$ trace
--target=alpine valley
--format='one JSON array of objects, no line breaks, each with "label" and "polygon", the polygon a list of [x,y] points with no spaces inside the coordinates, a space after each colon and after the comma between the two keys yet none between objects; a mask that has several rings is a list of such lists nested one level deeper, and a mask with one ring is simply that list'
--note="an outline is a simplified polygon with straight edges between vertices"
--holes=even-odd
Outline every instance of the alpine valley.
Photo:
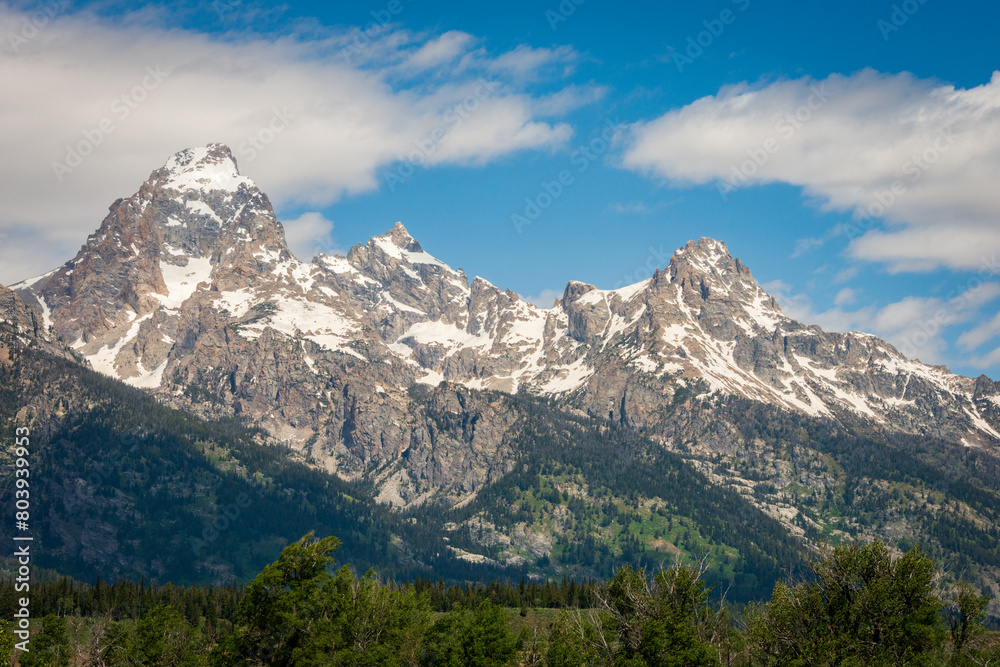
[{"label": "alpine valley", "polygon": [[[130,197],[118,200],[75,257],[49,273],[0,290],[3,431],[30,426],[36,547],[44,565],[81,578],[122,576],[176,582],[223,582],[252,575],[308,529],[342,538],[347,561],[394,576],[464,580],[504,577],[605,577],[623,562],[653,564],[708,559],[710,581],[726,582],[731,600],[758,599],[819,551],[846,538],[883,539],[902,551],[919,544],[953,576],[962,575],[1000,596],[1000,382],[963,377],[906,357],[870,333],[830,333],[789,319],[723,242],[705,238],[689,242],[649,279],[614,291],[572,281],[548,310],[435,259],[400,224],[339,256],[293,257],[267,196],[239,171],[228,147],[217,144],[176,153]],[[4,469],[3,500],[14,502],[12,445]]]}]

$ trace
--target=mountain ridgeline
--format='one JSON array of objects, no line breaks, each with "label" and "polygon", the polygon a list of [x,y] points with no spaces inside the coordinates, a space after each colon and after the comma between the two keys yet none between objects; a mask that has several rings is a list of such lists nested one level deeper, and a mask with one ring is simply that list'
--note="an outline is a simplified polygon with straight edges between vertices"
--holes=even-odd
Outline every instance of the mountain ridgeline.
[{"label": "mountain ridgeline", "polygon": [[[504,556],[510,545],[484,544],[483,525],[515,535],[525,517],[500,507],[496,502],[537,497],[539,513],[578,514],[583,522],[617,511],[616,497],[639,493],[661,499],[663,516],[731,552],[724,557],[730,573],[740,578],[739,597],[747,599],[767,590],[783,572],[801,565],[803,552],[782,526],[731,490],[715,486],[679,456],[613,423],[594,428],[589,419],[568,415],[537,398],[446,387],[414,386],[412,401],[423,411],[429,431],[457,440],[485,412],[503,413],[512,421],[507,430],[503,474],[461,511],[433,502],[402,511],[374,500],[371,479],[344,480],[307,464],[260,429],[240,419],[209,420],[162,405],[146,393],[88,369],[75,360],[42,349],[44,343],[2,325],[4,364],[3,428],[31,423],[34,524],[39,562],[82,580],[131,578],[155,581],[226,583],[251,577],[303,530],[343,535],[345,556],[361,571],[375,566],[382,575],[405,580],[420,577],[456,581],[516,578],[538,572],[557,576],[558,570],[596,579],[635,559],[651,564],[673,561],[654,549],[647,556],[641,540],[622,535],[610,546],[600,543],[583,526],[562,536],[553,561],[551,543],[533,541],[519,557]],[[565,499],[551,484],[566,477],[600,489],[602,507],[595,509]],[[11,461],[0,498],[13,505],[14,489]],[[747,532],[736,529],[738,521],[753,527]]]},{"label": "mountain ridgeline", "polygon": [[293,257],[267,197],[239,170],[228,148],[215,144],[176,153],[129,198],[118,200],[75,258],[55,270],[0,291],[3,324],[4,419],[30,425],[38,437],[47,564],[83,578],[98,572],[182,581],[221,581],[249,576],[307,530],[340,536],[352,562],[403,577],[610,576],[621,563],[662,564],[707,559],[709,581],[728,582],[739,600],[760,597],[825,543],[880,538],[903,550],[919,544],[946,568],[1000,594],[1000,382],[962,377],[910,359],[872,334],[828,332],[790,320],[723,243],[710,239],[689,242],[649,279],[614,291],[572,281],[551,308],[543,309],[431,256],[400,224],[339,256]]}]

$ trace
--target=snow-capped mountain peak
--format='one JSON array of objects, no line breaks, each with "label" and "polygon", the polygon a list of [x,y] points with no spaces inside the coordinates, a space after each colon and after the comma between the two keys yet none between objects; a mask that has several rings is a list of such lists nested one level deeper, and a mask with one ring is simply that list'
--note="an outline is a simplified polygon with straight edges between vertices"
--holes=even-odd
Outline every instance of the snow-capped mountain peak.
[{"label": "snow-capped mountain peak", "polygon": [[227,145],[215,143],[202,147],[186,149],[177,153],[167,160],[162,169],[163,186],[167,188],[182,191],[192,190],[205,191],[221,190],[235,192],[240,186],[255,187],[250,179],[240,175],[237,163]]},{"label": "snow-capped mountain peak", "polygon": [[677,250],[668,264],[648,279],[613,291],[571,280],[554,306],[543,310],[479,277],[474,280],[425,251],[401,224],[350,249],[346,257],[319,255],[309,264],[293,257],[266,195],[240,173],[228,147],[216,144],[178,152],[131,197],[114,203],[104,221],[75,258],[59,269],[14,287],[31,309],[102,372],[177,399],[193,384],[208,388],[235,411],[274,420],[273,429],[295,440],[300,429],[328,433],[332,443],[348,417],[324,418],[336,392],[361,392],[355,400],[380,405],[415,382],[436,383],[445,380],[475,388],[554,395],[588,412],[642,428],[656,422],[658,412],[677,395],[733,394],[829,419],[845,414],[914,431],[941,433],[974,444],[1000,439],[1000,405],[991,386],[906,359],[890,345],[868,334],[833,334],[790,320],[723,242],[704,237]]}]

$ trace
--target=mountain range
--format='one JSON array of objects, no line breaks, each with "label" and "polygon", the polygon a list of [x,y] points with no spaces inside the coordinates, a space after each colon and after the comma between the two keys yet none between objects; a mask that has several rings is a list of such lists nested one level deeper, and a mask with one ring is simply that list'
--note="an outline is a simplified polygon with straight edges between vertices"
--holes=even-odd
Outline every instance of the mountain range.
[{"label": "mountain range", "polygon": [[[469,562],[514,563],[547,569],[590,535],[621,558],[626,547],[672,554],[712,547],[721,559],[731,540],[665,544],[672,532],[651,527],[664,508],[664,495],[630,498],[636,529],[573,509],[574,498],[592,509],[607,501],[577,461],[511,488],[529,460],[544,469],[547,463],[525,449],[525,434],[538,432],[538,413],[555,410],[565,430],[608,434],[608,443],[634,437],[676,457],[714,488],[727,490],[786,532],[786,541],[805,551],[849,534],[915,541],[960,557],[935,531],[946,515],[982,530],[984,555],[973,558],[984,581],[997,584],[1000,558],[995,542],[1000,496],[991,474],[1000,442],[1000,384],[984,376],[974,379],[907,358],[883,339],[863,332],[833,333],[789,319],[723,242],[707,238],[689,242],[647,280],[612,291],[573,280],[547,310],[439,260],[423,249],[401,223],[340,256],[319,255],[306,262],[293,256],[268,198],[239,168],[226,145],[214,144],[179,152],[151,174],[134,195],[117,201],[74,258],[52,271],[0,291],[0,312],[13,329],[49,354],[83,365],[146,393],[161,405],[209,420],[240,419],[258,426],[293,459],[346,481],[364,485],[372,499],[405,512],[442,512],[443,524],[470,537],[454,552]],[[528,515],[507,523],[490,503],[500,497]],[[547,438],[562,438],[549,420]]]}]

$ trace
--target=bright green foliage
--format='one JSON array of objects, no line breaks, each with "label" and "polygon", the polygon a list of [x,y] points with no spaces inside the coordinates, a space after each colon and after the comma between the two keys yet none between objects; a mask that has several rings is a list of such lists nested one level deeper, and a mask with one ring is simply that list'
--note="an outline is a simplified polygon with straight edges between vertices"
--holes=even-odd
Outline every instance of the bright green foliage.
[{"label": "bright green foliage", "polygon": [[953,646],[956,652],[960,652],[970,644],[973,640],[984,632],[983,619],[989,598],[977,595],[967,584],[961,583],[955,596],[956,604],[946,609],[946,617]]},{"label": "bright green foliage", "polygon": [[977,595],[965,582],[959,584],[948,605],[945,610],[945,618],[948,626],[952,649],[951,665],[958,667],[1000,664],[1000,644],[985,635],[984,620],[989,598]]},{"label": "bright green foliage", "polygon": [[207,664],[204,656],[206,642],[202,635],[186,621],[175,607],[168,605],[160,605],[146,613],[131,629],[119,626],[118,631],[121,636],[120,643],[120,650],[111,652],[114,664],[129,665],[142,665],[146,667],[199,667]]},{"label": "bright green foliage", "polygon": [[219,667],[254,665],[282,666],[345,665],[363,667],[406,665],[416,664],[423,634],[431,622],[426,599],[378,584],[371,572],[356,580],[346,565],[334,576],[328,570],[339,541],[332,537],[316,540],[311,534],[285,548],[277,562],[268,566],[249,584],[236,616],[232,635],[224,639],[213,653],[213,664]]},{"label": "bright green foliage", "polygon": [[[723,607],[709,606],[709,588],[697,567],[678,566],[650,577],[643,568],[621,567],[609,581],[590,584],[591,606],[564,609],[545,634],[526,604],[503,607],[494,600],[524,600],[531,586],[525,582],[505,592],[501,585],[455,587],[448,610],[432,618],[429,589],[380,583],[371,571],[358,579],[347,566],[331,570],[337,538],[314,539],[311,533],[287,548],[242,591],[234,586],[225,596],[199,590],[168,594],[135,622],[135,612],[114,618],[93,603],[69,634],[65,619],[46,615],[31,641],[31,652],[19,656],[24,667],[69,665],[74,654],[88,665],[172,667],[328,667],[617,667],[790,666],[887,667],[891,665],[958,667],[1000,664],[1000,642],[983,630],[988,600],[963,583],[944,596],[934,590],[935,563],[916,549],[896,559],[884,543],[839,547],[812,567],[812,578],[798,585],[777,584],[770,602],[748,608],[746,633],[737,630]],[[111,604],[114,592],[128,589],[97,585],[93,597]],[[142,587],[142,599],[157,599],[155,589]],[[444,596],[444,582],[432,588]],[[211,605],[193,604],[203,596]],[[70,589],[62,582],[52,590]]]},{"label": "bright green foliage", "polygon": [[47,615],[41,620],[42,627],[40,632],[32,636],[29,645],[29,652],[20,653],[18,658],[20,667],[66,667],[70,666],[71,649],[66,620],[52,615]]},{"label": "bright green foliage", "polygon": [[702,613],[706,607],[708,591],[694,568],[681,566],[661,571],[650,582],[644,570],[623,566],[607,586],[606,609],[585,619],[566,614],[554,625],[548,655],[550,667],[574,667],[588,665],[612,665],[616,667],[695,667],[719,664],[716,650],[699,636],[716,618]]},{"label": "bright green foliage", "polygon": [[750,611],[748,629],[752,665],[862,665],[869,667],[936,664],[944,638],[941,603],[933,593],[934,568],[932,560],[915,549],[895,560],[883,542],[839,547],[829,557],[813,565],[816,581],[792,587],[776,585],[771,601]]},{"label": "bright green foliage", "polygon": [[11,664],[15,646],[15,638],[12,632],[11,623],[5,620],[0,623],[0,666],[6,667]]},{"label": "bright green foliage", "polygon": [[279,559],[265,568],[248,586],[235,618],[234,634],[226,639],[216,652],[215,665],[279,665],[310,664],[309,659],[332,648],[332,628],[330,602],[332,590],[332,578],[326,570],[332,561],[331,553],[339,546],[339,540],[330,536],[316,542],[311,533],[283,550]]},{"label": "bright green foliage", "polygon": [[601,664],[599,653],[596,647],[600,646],[594,625],[589,623],[583,623],[577,614],[572,615],[564,611],[551,629],[548,650],[546,658],[548,667],[583,667]]},{"label": "bright green foliage", "polygon": [[422,665],[439,667],[501,667],[512,664],[517,654],[516,639],[510,630],[505,611],[488,600],[481,603],[473,613],[466,610],[458,610],[444,615],[434,623],[427,633]]},{"label": "bright green foliage", "polygon": [[338,573],[334,581],[335,650],[331,664],[363,667],[416,665],[419,658],[423,635],[431,623],[427,600],[411,591],[404,592],[379,584],[371,571],[356,581],[345,565]]},{"label": "bright green foliage", "polygon": [[470,623],[471,612],[463,609],[459,609],[443,615],[435,621],[426,634],[420,664],[425,666],[456,667],[462,667],[463,654],[461,642],[461,638]]},{"label": "bright green foliage", "polygon": [[505,611],[488,600],[482,603],[476,608],[472,621],[463,634],[461,643],[465,662],[469,667],[501,667],[511,664],[516,655],[516,640],[510,631]]},{"label": "bright green foliage", "polygon": [[681,566],[659,571],[650,586],[644,571],[622,567],[608,586],[609,604],[612,615],[611,629],[617,630],[619,643],[614,665],[644,665],[661,667],[713,665],[718,663],[715,649],[699,640],[695,624],[699,612],[707,603],[708,591],[693,567]]}]

